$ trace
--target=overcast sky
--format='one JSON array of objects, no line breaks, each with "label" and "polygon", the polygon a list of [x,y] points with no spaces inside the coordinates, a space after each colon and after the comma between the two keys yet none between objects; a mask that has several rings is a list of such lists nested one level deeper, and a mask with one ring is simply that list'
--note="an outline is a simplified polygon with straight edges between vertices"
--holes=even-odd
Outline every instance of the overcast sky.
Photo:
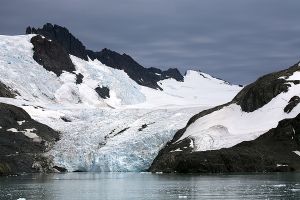
[{"label": "overcast sky", "polygon": [[66,27],[90,49],[95,50],[100,50],[105,47],[123,53],[129,54],[141,64],[146,67],[158,67],[162,68],[177,67],[183,72],[187,69],[198,69],[234,83],[246,84],[253,81],[263,74],[288,67],[300,60],[300,0],[294,0],[150,0],[55,0],[1,0],[0,11],[0,34],[23,34],[27,25],[40,27],[47,22],[55,23]]}]

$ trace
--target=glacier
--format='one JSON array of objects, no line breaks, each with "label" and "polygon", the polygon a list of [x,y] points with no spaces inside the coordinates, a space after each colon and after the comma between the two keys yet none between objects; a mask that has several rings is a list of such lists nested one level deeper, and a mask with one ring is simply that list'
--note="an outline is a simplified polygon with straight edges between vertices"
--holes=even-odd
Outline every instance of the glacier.
[{"label": "glacier", "polygon": [[[76,170],[85,171],[145,171],[150,165],[160,149],[172,138],[177,130],[183,127],[191,115],[191,113],[195,113],[202,109],[189,108],[187,109],[182,109],[124,109],[111,110],[97,109],[85,110],[77,116],[77,120],[71,122],[71,125],[67,127],[62,123],[59,129],[65,133],[63,139],[58,141],[54,149],[48,153],[54,157],[54,162],[72,171]],[[79,116],[83,116],[84,115],[83,121]]]},{"label": "glacier", "polygon": [[[16,99],[0,98],[0,102],[11,104],[21,107],[30,114],[32,118],[51,127],[61,133],[61,139],[46,155],[52,159],[54,164],[65,168],[69,171],[143,171],[147,169],[160,150],[174,135],[177,131],[185,126],[190,117],[203,110],[229,101],[243,88],[236,85],[232,85],[222,80],[217,79],[203,72],[189,70],[184,77],[184,82],[179,82],[173,79],[162,80],[158,83],[163,90],[156,90],[139,85],[131,79],[124,71],[111,68],[96,60],[86,61],[71,55],[69,55],[77,70],[73,73],[64,72],[58,77],[53,73],[46,70],[33,60],[33,45],[29,42],[34,35],[4,36],[0,34],[0,81],[18,93]],[[95,91],[96,86],[104,86],[109,88],[110,98],[102,99]],[[80,72],[83,76],[82,84],[76,84],[76,76]]]}]

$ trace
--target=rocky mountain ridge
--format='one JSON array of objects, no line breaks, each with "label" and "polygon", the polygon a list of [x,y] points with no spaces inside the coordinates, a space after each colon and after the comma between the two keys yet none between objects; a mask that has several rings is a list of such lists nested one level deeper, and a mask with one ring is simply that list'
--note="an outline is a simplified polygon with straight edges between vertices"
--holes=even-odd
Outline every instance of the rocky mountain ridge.
[{"label": "rocky mountain ridge", "polygon": [[114,51],[104,48],[102,51],[96,52],[87,49],[76,37],[71,34],[67,28],[58,25],[54,25],[47,23],[42,28],[26,27],[26,34],[38,34],[43,36],[58,43],[65,49],[67,53],[75,56],[84,60],[88,61],[88,57],[93,60],[96,59],[102,63],[112,68],[124,70],[129,76],[131,78],[139,84],[145,86],[156,89],[162,89],[156,82],[169,78],[173,78],[178,81],[183,81],[183,77],[180,73],[177,68],[171,68],[165,71],[163,71],[157,68],[145,68],[138,63],[131,57],[129,55],[123,54],[122,55]]}]

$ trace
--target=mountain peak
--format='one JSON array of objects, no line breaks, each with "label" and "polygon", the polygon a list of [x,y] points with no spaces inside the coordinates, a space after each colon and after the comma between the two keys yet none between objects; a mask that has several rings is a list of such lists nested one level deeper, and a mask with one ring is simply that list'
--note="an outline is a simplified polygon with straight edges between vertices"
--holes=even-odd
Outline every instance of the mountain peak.
[{"label": "mountain peak", "polygon": [[26,34],[39,34],[44,36],[49,39],[57,41],[59,43],[66,49],[67,53],[71,54],[82,59],[87,60],[89,60],[88,59],[85,46],[83,45],[81,41],[78,40],[75,36],[71,34],[67,28],[54,24],[53,26],[51,23],[45,23],[42,28],[37,28],[28,26],[26,29]]}]

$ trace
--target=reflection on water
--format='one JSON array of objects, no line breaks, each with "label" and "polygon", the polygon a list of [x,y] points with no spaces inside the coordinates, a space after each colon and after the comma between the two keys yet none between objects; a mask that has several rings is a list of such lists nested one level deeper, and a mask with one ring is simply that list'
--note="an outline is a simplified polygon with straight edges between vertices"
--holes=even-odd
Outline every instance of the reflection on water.
[{"label": "reflection on water", "polygon": [[185,175],[163,174],[137,173],[68,173],[64,174],[50,174],[46,175],[40,174],[27,175],[15,177],[0,177],[0,200],[24,198],[27,200],[32,199],[43,199],[47,200],[60,199],[66,200],[103,199],[168,199],[300,199],[300,173],[283,173],[261,174],[233,175],[235,174],[223,175]]}]

